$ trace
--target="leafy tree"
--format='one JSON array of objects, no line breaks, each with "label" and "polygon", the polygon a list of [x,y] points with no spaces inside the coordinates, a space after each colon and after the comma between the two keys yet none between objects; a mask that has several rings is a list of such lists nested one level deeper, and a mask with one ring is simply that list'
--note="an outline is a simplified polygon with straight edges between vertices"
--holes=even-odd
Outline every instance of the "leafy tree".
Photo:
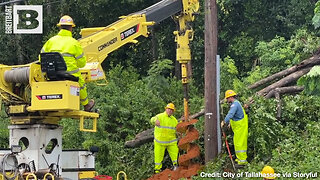
[{"label": "leafy tree", "polygon": [[298,85],[300,85],[304,87],[304,91],[303,92],[310,95],[319,95],[320,93],[320,88],[318,84],[320,75],[320,66],[314,66],[310,71],[310,72],[302,77],[298,80]]},{"label": "leafy tree", "polygon": [[[276,37],[269,42],[262,41],[256,46],[255,51],[258,56],[258,61],[257,65],[260,67],[258,71],[267,76],[275,73],[297,64],[301,61],[313,55],[317,51],[319,46],[320,46],[319,39],[313,32],[308,31],[305,29],[300,29],[294,34],[293,34],[290,40],[287,40],[283,37]],[[260,76],[261,78],[264,76]]]},{"label": "leafy tree", "polygon": [[[7,127],[8,127],[10,121],[7,117],[7,116],[4,111],[1,111],[0,114],[1,121],[0,122],[0,147],[3,148],[9,148],[9,131]],[[3,106],[1,104],[1,106],[3,110]]]},{"label": "leafy tree", "polygon": [[317,2],[314,9],[314,15],[312,19],[312,22],[315,28],[315,29],[319,27],[320,25],[320,1],[317,1]]},{"label": "leafy tree", "polygon": [[219,14],[219,27],[220,31],[219,34],[220,40],[219,44],[220,46],[219,51],[223,58],[228,54],[231,58],[235,59],[236,65],[240,70],[241,74],[249,70],[254,59],[257,57],[254,51],[255,44],[259,41],[269,41],[276,36],[284,37],[285,39],[289,38],[299,28],[304,27],[311,30],[311,19],[313,15],[312,13],[314,5],[313,2],[306,0],[301,1],[297,0],[278,1],[274,0],[270,1],[259,0],[259,1],[254,0],[244,1],[219,0],[218,3],[220,11]]}]

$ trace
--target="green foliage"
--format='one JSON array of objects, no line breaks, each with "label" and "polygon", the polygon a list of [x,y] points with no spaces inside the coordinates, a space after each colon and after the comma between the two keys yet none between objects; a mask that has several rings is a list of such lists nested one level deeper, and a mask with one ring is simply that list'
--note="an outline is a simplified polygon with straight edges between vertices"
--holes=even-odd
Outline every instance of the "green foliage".
[{"label": "green foliage", "polygon": [[153,78],[157,76],[161,75],[161,73],[165,73],[162,71],[166,70],[169,70],[173,68],[172,63],[172,61],[168,59],[163,59],[165,60],[161,60],[159,61],[153,62],[153,66],[148,70],[148,75]]},{"label": "green foliage", "polygon": [[[192,65],[192,70],[195,83],[199,88],[200,89],[204,89],[204,72],[205,52],[205,44],[204,46],[205,40],[204,41],[205,23],[204,21],[205,17],[205,13],[204,0],[200,0],[200,6],[199,15],[196,16],[195,20],[192,24],[193,30],[194,30],[194,34],[193,41],[190,42]],[[219,45],[218,48],[219,50]]]},{"label": "green foliage", "polygon": [[[313,172],[318,172],[319,174],[319,170],[317,167],[320,162],[319,158],[316,158],[320,150],[320,144],[318,140],[320,137],[319,129],[320,131],[320,122],[309,122],[305,127],[305,131],[299,136],[292,136],[291,138],[285,139],[280,143],[278,147],[272,151],[273,157],[270,164],[276,167],[275,170],[281,173],[287,172],[291,173],[298,172],[306,173]],[[299,166],[296,165],[299,164]]]},{"label": "green foliage", "polygon": [[260,66],[257,66],[257,67],[253,69],[253,70],[249,72],[247,77],[244,78],[245,83],[248,84],[252,84],[265,77],[269,75],[269,72],[264,70],[262,70]]},{"label": "green foliage", "polygon": [[316,30],[320,25],[320,1],[319,1],[315,4],[314,15],[312,19],[312,22]]},{"label": "green foliage", "polygon": [[300,58],[296,56],[294,50],[289,46],[289,42],[287,41],[282,37],[276,37],[276,38],[269,42],[259,42],[257,47],[256,47],[255,51],[259,57],[261,65],[264,69],[268,70],[271,74],[277,72],[286,68],[290,66],[295,62],[300,61]]},{"label": "green foliage", "polygon": [[0,147],[3,148],[9,148],[9,132],[8,128],[7,128],[9,124],[9,120],[6,114],[3,109],[3,105],[1,105],[0,118],[1,119],[0,122]]},{"label": "green foliage", "polygon": [[221,93],[223,93],[227,90],[229,89],[233,89],[233,84],[234,80],[238,79],[237,77],[238,73],[237,66],[236,68],[235,63],[233,59],[229,57],[227,57],[222,60],[224,61],[220,61],[220,77]]},{"label": "green foliage", "polygon": [[[320,45],[320,39],[314,31],[309,31],[306,29],[302,28],[297,30],[294,35],[292,35],[290,40],[289,41],[289,46],[293,49],[295,53],[300,59],[301,62],[301,60],[309,57],[317,51]],[[298,63],[299,61],[299,60],[297,61],[293,61],[293,63]]]},{"label": "green foliage", "polygon": [[296,132],[303,131],[305,130],[306,125],[310,122],[314,121],[318,121],[318,116],[319,118],[320,113],[317,109],[320,105],[318,96],[312,96],[299,95],[295,96],[289,96],[284,98],[284,103],[282,113],[282,119],[285,123],[289,127]]},{"label": "green foliage", "polygon": [[[305,29],[300,29],[290,38],[292,39],[286,41],[284,37],[276,37],[269,42],[262,41],[258,43],[255,49],[255,53],[259,56],[257,65],[260,67],[248,73],[252,74],[246,78],[248,82],[252,82],[252,80],[257,80],[261,79],[266,76],[270,75],[285,69],[292,66],[309,57],[317,50],[320,45],[320,39],[312,32],[310,32]],[[260,75],[258,75],[254,72],[260,72]]]},{"label": "green foliage", "polygon": [[254,50],[257,42],[262,41],[269,41],[273,39],[277,36],[287,39],[298,29],[303,27],[309,30],[313,30],[311,22],[314,6],[313,2],[306,0],[301,0],[279,1],[273,0],[269,1],[253,0],[242,1],[238,0],[220,0],[217,1],[219,12],[219,52],[222,57],[231,56],[235,61],[236,65],[239,69],[241,75],[243,75],[252,68],[251,63],[256,57]]},{"label": "green foliage", "polygon": [[313,95],[320,95],[320,88],[319,84],[320,76],[320,66],[314,66],[307,74],[303,76],[298,80],[297,84],[304,87],[304,91],[302,91],[306,94]]},{"label": "green foliage", "polygon": [[79,129],[79,121],[72,119],[64,119],[64,120],[59,122],[60,125],[63,126],[63,136],[62,134],[63,149],[81,149],[82,147],[82,142],[84,141],[83,134],[85,133],[80,132]]},{"label": "green foliage", "polygon": [[[249,36],[248,33],[244,32],[242,32],[230,42],[233,45],[230,45],[229,51],[234,53],[234,56],[232,57],[237,57],[237,58],[241,63],[237,62],[237,67],[242,70],[252,66],[252,62],[243,60],[241,59],[245,59],[252,58],[252,49],[254,49],[255,45],[255,41],[253,37]],[[245,71],[242,71],[241,74],[245,73]]]},{"label": "green foliage", "polygon": [[[319,135],[320,122],[309,122],[306,126],[304,132],[296,134],[296,132],[286,128],[282,131],[286,131],[290,132],[290,135],[283,139],[278,145],[276,149],[270,149],[272,152],[272,158],[266,164],[256,161],[252,163],[245,169],[242,171],[253,172],[260,172],[265,165],[269,165],[273,167],[276,173],[280,173],[281,177],[276,179],[289,179],[285,177],[284,178],[284,174],[291,174],[291,179],[299,179],[294,177],[294,173],[319,173],[318,164],[320,163],[318,158],[316,158],[319,151],[319,143],[318,139],[320,134]],[[299,178],[302,179],[306,179],[304,178]]]},{"label": "green foliage", "polygon": [[282,125],[276,120],[275,116],[276,103],[272,100],[266,100],[261,98],[255,98],[255,103],[251,106],[250,110],[249,119],[249,137],[248,141],[249,157],[253,157],[263,159],[270,157],[271,155],[270,149],[274,149],[280,137],[280,132],[276,130],[281,129]]}]

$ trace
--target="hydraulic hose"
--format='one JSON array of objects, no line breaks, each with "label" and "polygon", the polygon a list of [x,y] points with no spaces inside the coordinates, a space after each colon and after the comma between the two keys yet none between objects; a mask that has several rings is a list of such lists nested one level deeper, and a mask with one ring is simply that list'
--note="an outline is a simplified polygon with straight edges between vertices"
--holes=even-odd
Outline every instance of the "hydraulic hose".
[{"label": "hydraulic hose", "polygon": [[[6,180],[13,180],[17,177],[18,173],[18,161],[15,155],[11,153],[7,154],[3,157],[1,164],[2,169],[2,173]],[[10,171],[10,175],[9,177],[6,173],[6,170],[9,168],[13,168]]]},{"label": "hydraulic hose", "polygon": [[4,76],[5,81],[9,83],[27,83],[29,82],[29,78],[30,68],[28,67],[24,67],[20,68],[17,68],[10,70],[5,71]]}]

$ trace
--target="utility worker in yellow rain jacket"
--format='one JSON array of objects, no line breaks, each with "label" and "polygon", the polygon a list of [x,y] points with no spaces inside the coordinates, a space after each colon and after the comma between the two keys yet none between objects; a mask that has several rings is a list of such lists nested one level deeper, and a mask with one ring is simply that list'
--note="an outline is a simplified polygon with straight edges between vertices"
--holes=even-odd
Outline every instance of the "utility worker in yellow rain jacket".
[{"label": "utility worker in yellow rain jacket", "polygon": [[175,111],[175,107],[173,103],[169,103],[165,108],[165,112],[159,114],[154,117],[152,117],[150,121],[154,126],[155,124],[154,133],[154,156],[155,168],[154,166],[155,173],[159,173],[161,171],[163,158],[164,158],[165,150],[167,149],[173,164],[173,170],[176,170],[178,167],[177,163],[179,148],[178,150],[177,142],[178,140],[176,136],[176,127],[178,123],[177,119],[172,115]]},{"label": "utility worker in yellow rain jacket", "polygon": [[66,63],[67,68],[67,72],[68,72],[74,76],[79,78],[80,92],[80,101],[83,106],[85,111],[91,111],[95,103],[93,99],[88,100],[87,92],[85,82],[79,70],[79,68],[86,66],[86,58],[84,55],[83,50],[81,46],[77,40],[72,37],[72,29],[75,25],[72,18],[67,15],[62,17],[57,25],[60,29],[59,33],[55,36],[51,38],[46,42],[41,50],[41,53],[48,52],[59,52],[63,57]]},{"label": "utility worker in yellow rain jacket", "polygon": [[248,118],[246,113],[241,104],[236,98],[235,96],[238,95],[232,90],[227,90],[225,93],[225,99],[227,99],[227,103],[231,103],[230,109],[224,120],[224,121],[221,122],[221,127],[222,127],[226,124],[230,123],[232,130],[234,133],[233,141],[236,155],[236,163],[237,167],[242,167],[248,163],[247,160],[247,150],[248,128]]}]

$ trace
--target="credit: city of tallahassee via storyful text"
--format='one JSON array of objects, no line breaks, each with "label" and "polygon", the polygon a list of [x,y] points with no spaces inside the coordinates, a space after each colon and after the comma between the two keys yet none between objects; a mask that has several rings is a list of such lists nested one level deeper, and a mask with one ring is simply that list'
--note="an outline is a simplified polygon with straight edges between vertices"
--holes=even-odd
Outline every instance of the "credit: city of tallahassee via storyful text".
[{"label": "credit: city of tallahassee via storyful text", "polygon": [[318,177],[318,173],[316,172],[303,173],[299,172],[292,172],[294,173],[287,172],[281,173],[267,174],[263,174],[260,172],[238,172],[240,173],[225,172],[221,173],[217,172],[211,173],[205,172],[201,172],[199,175],[204,178],[239,178],[243,177],[252,178],[274,177],[293,178],[306,178],[304,179],[312,178],[316,178]]}]

